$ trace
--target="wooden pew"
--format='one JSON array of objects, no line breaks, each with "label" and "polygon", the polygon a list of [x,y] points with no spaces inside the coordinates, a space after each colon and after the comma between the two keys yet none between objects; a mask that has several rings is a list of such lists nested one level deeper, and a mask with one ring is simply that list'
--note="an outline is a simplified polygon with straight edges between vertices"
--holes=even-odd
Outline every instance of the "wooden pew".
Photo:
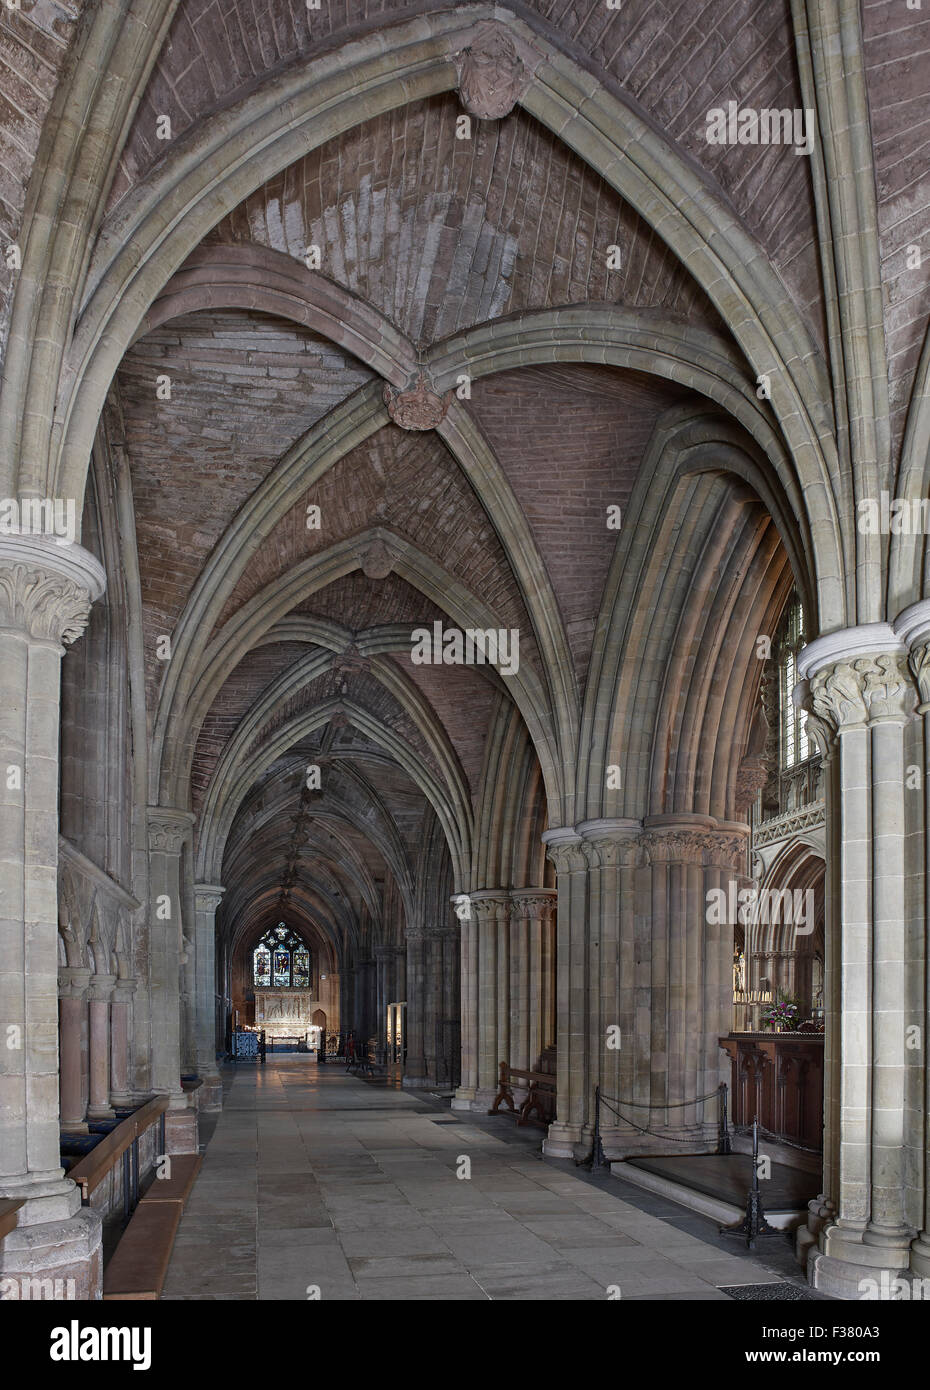
[{"label": "wooden pew", "polygon": [[[507,1105],[511,1113],[517,1114],[517,1125],[526,1124],[533,1113],[541,1124],[549,1124],[555,1117],[556,1091],[556,1078],[551,1074],[512,1067],[505,1060],[499,1063],[499,1089],[488,1114],[499,1114],[502,1102]],[[511,1085],[514,1078],[518,1078],[518,1084],[526,1083],[528,1092],[517,1113]]]}]

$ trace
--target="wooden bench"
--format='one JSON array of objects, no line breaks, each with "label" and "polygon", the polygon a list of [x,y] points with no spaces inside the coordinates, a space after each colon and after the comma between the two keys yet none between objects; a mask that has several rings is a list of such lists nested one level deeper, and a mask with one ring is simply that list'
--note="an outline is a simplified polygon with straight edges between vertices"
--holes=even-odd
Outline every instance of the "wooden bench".
[{"label": "wooden bench", "polygon": [[25,1199],[0,1199],[0,1241],[17,1226],[17,1214],[20,1208],[25,1205]]},{"label": "wooden bench", "polygon": [[[154,1180],[137,1204],[103,1273],[103,1299],[114,1301],[156,1300],[160,1296],[182,1212],[202,1162],[201,1155],[170,1155],[170,1177]],[[139,1174],[138,1140],[153,1125],[160,1124],[159,1151],[164,1151],[163,1117],[169,1106],[169,1097],[159,1095],[137,1109],[110,1132],[68,1174],[80,1187],[84,1204],[121,1158],[124,1164],[124,1205],[127,1216],[138,1196]]]},{"label": "wooden bench", "polygon": [[157,1202],[180,1202],[182,1206],[186,1203],[202,1164],[203,1158],[200,1154],[170,1155],[170,1176],[162,1178],[156,1177],[141,1199],[141,1204]]},{"label": "wooden bench", "polygon": [[108,1301],[154,1301],[160,1297],[183,1208],[182,1201],[148,1201],[143,1199],[136,1209],[104,1271],[103,1298]]},{"label": "wooden bench", "polygon": [[[499,1063],[499,1089],[488,1114],[499,1114],[502,1102],[507,1105],[511,1113],[517,1114],[517,1125],[525,1125],[534,1113],[540,1123],[547,1125],[555,1119],[556,1091],[556,1078],[550,1074],[512,1067],[505,1060]],[[526,1083],[528,1092],[517,1113],[511,1085],[515,1077],[520,1085]]]},{"label": "wooden bench", "polygon": [[106,1301],[154,1301],[160,1297],[182,1213],[202,1164],[202,1155],[170,1155],[170,1177],[155,1178],[141,1199],[104,1273],[103,1296]]}]

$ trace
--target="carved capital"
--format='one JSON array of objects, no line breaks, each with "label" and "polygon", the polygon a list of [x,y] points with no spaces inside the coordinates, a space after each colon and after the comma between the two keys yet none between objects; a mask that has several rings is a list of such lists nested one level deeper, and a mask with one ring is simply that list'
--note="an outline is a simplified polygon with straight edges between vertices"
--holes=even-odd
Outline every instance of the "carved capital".
[{"label": "carved capital", "polygon": [[917,702],[917,693],[905,657],[895,653],[879,653],[848,661],[843,661],[821,668],[810,680],[810,698],[813,715],[835,733],[881,721],[906,722],[913,713]]},{"label": "carved capital", "polygon": [[545,921],[557,908],[557,894],[555,890],[537,889],[528,888],[512,891],[510,897],[510,909],[511,917],[518,920],[526,919]]},{"label": "carved capital", "polygon": [[117,977],[113,975],[94,974],[90,979],[87,991],[87,999],[92,1002],[109,1002],[117,982]]},{"label": "carved capital", "polygon": [[509,893],[505,890],[483,890],[469,895],[469,901],[473,912],[478,923],[484,923],[505,917],[509,911]]},{"label": "carved capital", "polygon": [[58,974],[58,992],[60,998],[66,998],[81,999],[85,996],[92,973],[90,969],[85,967],[59,967]]},{"label": "carved capital", "polygon": [[571,830],[545,832],[542,838],[545,845],[547,857],[551,860],[559,874],[586,871],[588,864],[581,838]]},{"label": "carved capital", "polygon": [[192,813],[175,808],[161,807],[148,807],[148,841],[150,851],[178,854],[190,833],[194,818]]},{"label": "carved capital", "polygon": [[31,639],[69,646],[80,637],[88,621],[93,597],[91,590],[72,579],[28,564],[11,563],[0,555],[0,627],[26,633]]},{"label": "carved capital", "polygon": [[702,864],[707,834],[702,830],[674,829],[649,831],[641,837],[641,843],[652,864],[662,864],[681,863]]},{"label": "carved capital", "polygon": [[758,794],[765,786],[769,776],[769,770],[766,754],[755,754],[743,758],[738,769],[734,797],[734,803],[738,812],[745,814],[755,801]]},{"label": "carved capital", "polygon": [[400,427],[409,431],[424,431],[436,428],[442,423],[454,394],[450,391],[441,396],[434,390],[431,381],[421,372],[405,390],[399,391],[389,384],[384,384],[383,397],[392,421]]},{"label": "carved capital", "polygon": [[511,39],[501,27],[491,22],[481,26],[471,44],[458,55],[459,94],[466,112],[479,119],[499,120],[507,116],[527,89],[531,75]]},{"label": "carved capital", "polygon": [[225,889],[221,885],[205,884],[194,884],[195,900],[195,910],[206,912],[215,912],[221,902]]}]

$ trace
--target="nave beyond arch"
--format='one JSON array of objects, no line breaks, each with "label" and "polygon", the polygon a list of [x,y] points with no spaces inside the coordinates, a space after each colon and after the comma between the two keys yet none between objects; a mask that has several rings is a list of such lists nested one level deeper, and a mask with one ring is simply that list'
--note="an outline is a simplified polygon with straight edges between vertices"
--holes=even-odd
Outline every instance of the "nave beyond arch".
[{"label": "nave beyond arch", "polygon": [[[767,1004],[794,998],[823,1061],[821,1184],[795,1239],[799,1264],[816,1290],[855,1299],[866,1277],[930,1277],[926,1061],[912,1034],[927,1025],[925,721],[930,621],[923,536],[874,534],[856,524],[862,499],[927,490],[927,273],[899,254],[921,200],[889,148],[902,141],[919,169],[923,136],[897,128],[882,84],[901,26],[851,0],[715,7],[668,1],[653,45],[649,1],[469,5],[270,2],[266,20],[232,2],[221,23],[209,0],[120,0],[89,8],[50,36],[27,3],[0,22],[13,47],[69,51],[47,104],[30,107],[34,163],[0,209],[18,264],[1,286],[0,464],[11,499],[72,499],[76,535],[0,534],[3,858],[4,1010],[24,1042],[4,1056],[0,1197],[22,1204],[0,1251],[4,1277],[74,1277],[84,1298],[102,1290],[102,1222],[120,1205],[117,1185],[84,1207],[68,1171],[111,1122],[164,1097],[167,1152],[194,1156],[240,1037],[286,1017],[281,1045],[361,1051],[409,1092],[440,1093],[457,1114],[486,1114],[498,1093],[500,1064],[554,1078],[544,1155],[579,1160],[593,1149],[597,1090],[628,1106],[598,1123],[606,1159],[710,1153],[718,1139],[712,1095],[731,1070],[721,1039],[760,1033]],[[816,149],[709,145],[704,112],[730,100],[816,112]],[[506,634],[514,660],[417,660],[423,632]],[[809,904],[803,925],[709,911],[742,891]],[[278,927],[304,964],[274,964]],[[915,45],[929,21],[909,14]]]}]

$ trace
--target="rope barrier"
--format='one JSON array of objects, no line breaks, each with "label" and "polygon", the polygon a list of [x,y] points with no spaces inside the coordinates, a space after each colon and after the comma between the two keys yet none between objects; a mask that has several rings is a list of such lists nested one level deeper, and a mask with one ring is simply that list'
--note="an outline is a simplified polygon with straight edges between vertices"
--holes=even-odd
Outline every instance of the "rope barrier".
[{"label": "rope barrier", "polygon": [[712,1091],[696,1098],[678,1102],[638,1102],[601,1095],[601,1100],[612,1101],[617,1104],[627,1105],[635,1108],[662,1109],[680,1108],[699,1103],[710,1098],[719,1098],[719,1087]]}]

